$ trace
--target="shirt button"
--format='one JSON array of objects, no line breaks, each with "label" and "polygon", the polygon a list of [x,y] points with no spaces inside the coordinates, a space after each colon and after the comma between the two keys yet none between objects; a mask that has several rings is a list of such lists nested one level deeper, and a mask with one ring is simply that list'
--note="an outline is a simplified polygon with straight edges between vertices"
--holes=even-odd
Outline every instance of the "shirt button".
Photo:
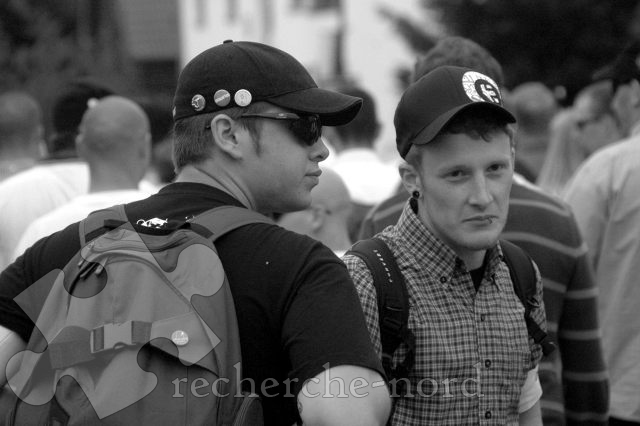
[{"label": "shirt button", "polygon": [[492,363],[491,360],[486,360],[485,362],[485,366],[486,368],[490,368]]},{"label": "shirt button", "polygon": [[445,284],[448,280],[446,276],[441,276],[440,278],[440,282],[444,284],[444,282]]},{"label": "shirt button", "polygon": [[485,322],[484,321],[486,320],[486,316],[485,314],[481,314],[480,317],[481,321]]},{"label": "shirt button", "polygon": [[485,417],[486,419],[490,419],[492,416],[491,411],[486,411],[485,413]]}]

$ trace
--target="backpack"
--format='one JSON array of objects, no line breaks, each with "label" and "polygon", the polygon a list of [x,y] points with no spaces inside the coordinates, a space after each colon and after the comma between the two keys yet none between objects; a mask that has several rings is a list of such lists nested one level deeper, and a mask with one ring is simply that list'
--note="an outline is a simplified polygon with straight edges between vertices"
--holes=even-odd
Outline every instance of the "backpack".
[{"label": "backpack", "polygon": [[[75,425],[109,424],[168,425],[263,425],[262,410],[258,396],[241,392],[240,344],[234,304],[228,282],[214,245],[217,238],[241,226],[254,223],[272,223],[270,219],[247,209],[229,206],[212,209],[190,220],[165,229],[133,225],[127,221],[123,205],[95,212],[80,223],[81,249],[63,269],[40,280],[16,298],[16,302],[28,313],[36,325],[21,362],[19,373],[9,380],[12,392],[3,391],[4,408],[8,392],[14,398],[2,424]],[[41,309],[33,308],[33,300],[42,300]]]},{"label": "backpack", "polygon": [[[371,272],[377,296],[382,352],[382,364],[389,381],[397,379],[397,385],[401,387],[397,393],[401,395],[406,382],[399,379],[408,377],[415,360],[415,337],[408,326],[409,310],[409,298],[404,279],[395,260],[395,257],[385,242],[378,238],[374,237],[356,242],[346,254],[355,255],[363,260]],[[502,239],[500,243],[516,294],[525,308],[524,316],[529,336],[537,343],[541,345],[545,356],[550,354],[555,348],[554,343],[549,338],[547,334],[531,316],[531,309],[540,306],[535,298],[536,288],[536,275],[531,259],[521,248]],[[394,353],[402,342],[406,343],[407,351],[405,358],[394,368],[392,362]]]}]

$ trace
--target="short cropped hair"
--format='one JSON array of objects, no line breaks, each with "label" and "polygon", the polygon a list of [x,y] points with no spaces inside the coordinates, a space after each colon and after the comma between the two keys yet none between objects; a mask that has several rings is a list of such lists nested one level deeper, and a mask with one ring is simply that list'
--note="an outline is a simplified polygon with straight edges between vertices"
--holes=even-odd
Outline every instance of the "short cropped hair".
[{"label": "short cropped hair", "polygon": [[241,114],[263,112],[268,108],[269,104],[265,103],[257,103],[244,107],[234,107],[208,114],[196,115],[184,118],[175,122],[174,130],[173,160],[176,172],[188,165],[201,163],[211,157],[212,139],[211,130],[206,127],[216,115],[224,114],[238,122],[241,127],[247,129],[256,141],[258,138],[258,120],[241,118]]},{"label": "short cropped hair", "polygon": [[[512,152],[514,152],[515,146],[514,138],[515,134],[515,130],[512,124],[505,121],[503,117],[488,109],[473,108],[462,111],[458,114],[446,125],[441,130],[434,138],[434,140],[443,135],[448,134],[465,134],[476,139],[482,139],[488,142],[492,134],[498,132],[502,132],[508,136]],[[421,156],[416,148],[421,145],[412,145],[412,146],[405,158],[406,162],[417,168],[421,165]]]}]

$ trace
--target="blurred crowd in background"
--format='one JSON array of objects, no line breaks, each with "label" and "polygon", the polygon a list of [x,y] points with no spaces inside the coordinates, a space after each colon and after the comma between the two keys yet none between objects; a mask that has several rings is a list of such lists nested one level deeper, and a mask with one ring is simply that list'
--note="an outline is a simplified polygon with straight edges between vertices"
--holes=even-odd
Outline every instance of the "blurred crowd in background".
[{"label": "blurred crowd in background", "polygon": [[[634,313],[640,294],[635,279],[640,240],[635,223],[640,224],[639,192],[640,155],[626,146],[640,145],[637,134],[640,127],[640,44],[631,40],[618,46],[615,59],[604,66],[586,70],[589,76],[570,99],[543,81],[525,81],[511,87],[502,86],[506,106],[517,118],[515,173],[521,183],[552,198],[568,216],[574,216],[585,245],[574,249],[587,256],[597,291],[599,320],[594,329],[601,336],[611,394],[611,414],[631,424],[640,424],[640,350],[625,343],[640,341],[640,324]],[[4,268],[36,239],[56,230],[50,216],[71,202],[81,200],[85,209],[120,202],[155,192],[174,178],[171,141],[172,119],[170,98],[118,90],[99,77],[83,75],[71,78],[57,89],[51,105],[42,105],[34,94],[17,85],[0,93],[0,270]],[[356,81],[341,81],[335,89],[365,99],[359,117],[348,125],[325,130],[323,138],[331,152],[318,186],[314,189],[312,206],[305,210],[276,217],[282,226],[319,239],[340,256],[363,235],[363,221],[387,212],[379,206],[392,197],[408,200],[400,184],[396,161],[382,158],[376,150],[381,123],[392,124],[393,117],[379,115],[374,97]],[[88,113],[98,99],[113,98],[93,114]],[[122,140],[138,147],[133,152],[122,149]],[[579,299],[595,295],[578,293],[566,296]],[[545,289],[564,284],[545,281]],[[109,191],[108,196],[95,197],[101,191]]]}]

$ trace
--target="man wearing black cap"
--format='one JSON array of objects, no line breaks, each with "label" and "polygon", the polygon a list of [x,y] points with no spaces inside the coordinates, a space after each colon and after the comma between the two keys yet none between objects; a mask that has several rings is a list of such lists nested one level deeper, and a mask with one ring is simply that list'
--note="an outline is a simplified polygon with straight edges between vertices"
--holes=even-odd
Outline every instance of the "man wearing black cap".
[{"label": "man wearing black cap", "polygon": [[[522,305],[514,291],[498,240],[507,216],[509,192],[512,184],[514,153],[512,123],[516,120],[503,106],[499,88],[491,78],[467,68],[444,66],[435,69],[408,87],[398,104],[394,119],[398,152],[407,161],[400,166],[402,183],[413,199],[406,204],[397,224],[376,235],[389,246],[404,278],[410,302],[408,326],[415,336],[414,365],[408,376],[409,385],[398,394],[392,419],[393,425],[541,424],[539,401],[541,390],[537,375],[537,365],[542,354],[541,346],[529,342]],[[356,284],[375,347],[381,352],[377,302],[371,272],[359,257],[348,255],[343,258]],[[538,308],[531,310],[537,324],[544,325],[542,287],[536,267]],[[394,364],[402,360],[408,351],[403,343],[393,357]]]},{"label": "man wearing black cap", "polygon": [[[579,425],[602,426],[607,423],[609,403],[609,388],[601,345],[601,335],[598,324],[596,283],[587,256],[587,249],[573,214],[567,205],[541,191],[517,174],[517,159],[509,201],[509,210],[501,238],[518,245],[528,253],[539,268],[544,287],[543,293],[549,337],[558,344],[558,350],[543,358],[539,365],[539,376],[543,393],[540,403],[542,410],[543,422],[546,426]],[[471,68],[491,77],[501,88],[504,84],[504,74],[501,66],[485,48],[466,38],[454,36],[442,39],[428,52],[416,61],[413,82],[441,65],[453,65]],[[361,239],[370,238],[388,226],[396,223],[409,197],[404,191],[386,200],[371,210],[365,219],[360,235]]]},{"label": "man wearing black cap", "polygon": [[569,183],[565,193],[565,200],[573,207],[577,222],[586,242],[599,289],[599,317],[601,322],[603,351],[609,373],[610,391],[610,425],[640,425],[640,322],[637,311],[640,289],[637,278],[640,274],[640,241],[638,237],[640,230],[640,42],[636,41],[628,45],[612,64],[596,75],[596,79],[611,79],[615,87],[613,106],[628,134],[627,138],[607,146],[596,152],[583,163]]},{"label": "man wearing black cap", "polygon": [[[227,205],[247,208],[264,214],[281,213],[307,208],[311,200],[310,193],[321,173],[318,164],[329,154],[320,136],[321,127],[341,125],[353,119],[360,107],[361,99],[318,88],[306,69],[295,59],[279,49],[253,42],[226,42],[196,55],[181,71],[174,100],[176,182],[161,189],[156,196],[124,206],[129,222],[149,223],[161,229],[217,207]],[[384,425],[389,413],[389,394],[382,378],[382,368],[370,342],[358,298],[346,269],[330,249],[318,242],[269,223],[254,223],[239,228],[219,238],[215,244],[231,286],[238,320],[242,357],[243,387],[261,394],[266,425],[326,425]],[[0,276],[0,367],[28,340],[34,326],[12,299],[54,268],[60,268],[78,251],[78,225],[73,225],[35,244]],[[184,385],[193,389],[198,382]]]}]

